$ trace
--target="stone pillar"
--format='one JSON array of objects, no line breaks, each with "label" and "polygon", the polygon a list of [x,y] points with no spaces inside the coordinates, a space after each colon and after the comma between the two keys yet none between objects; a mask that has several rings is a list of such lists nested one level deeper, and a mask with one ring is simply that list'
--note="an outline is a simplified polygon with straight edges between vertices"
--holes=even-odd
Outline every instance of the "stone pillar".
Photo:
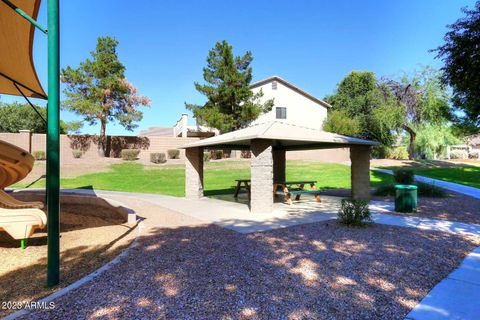
[{"label": "stone pillar", "polygon": [[20,139],[20,143],[17,145],[30,153],[32,152],[31,144],[31,140],[32,134],[30,130],[19,130]]},{"label": "stone pillar", "polygon": [[194,199],[198,199],[203,197],[203,148],[195,147],[197,148],[190,148],[186,149],[185,154],[185,193],[187,198]]},{"label": "stone pillar", "polygon": [[360,145],[356,146],[350,146],[351,172],[351,183],[352,189],[351,188],[352,198],[356,199],[360,199],[369,200],[370,198],[370,146],[365,146]]},{"label": "stone pillar", "polygon": [[278,149],[274,149],[273,152],[273,181],[278,182],[282,182],[286,181],[286,151],[284,150]]},{"label": "stone pillar", "polygon": [[252,158],[251,159],[251,206],[250,208],[252,213],[270,213],[273,209],[273,165],[272,142],[271,140],[261,139],[253,139],[251,143]]}]

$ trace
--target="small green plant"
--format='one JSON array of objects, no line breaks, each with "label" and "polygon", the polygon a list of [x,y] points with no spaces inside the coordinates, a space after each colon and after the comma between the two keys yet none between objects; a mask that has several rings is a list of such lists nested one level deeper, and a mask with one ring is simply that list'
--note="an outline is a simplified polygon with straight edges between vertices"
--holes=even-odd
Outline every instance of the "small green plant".
[{"label": "small green plant", "polygon": [[394,170],[393,174],[394,176],[394,180],[397,184],[401,184],[410,185],[414,183],[414,171],[410,169],[396,169],[398,170]]},{"label": "small green plant", "polygon": [[157,164],[161,163],[165,163],[167,161],[165,153],[150,153],[150,162]]},{"label": "small green plant", "polygon": [[176,149],[170,149],[167,151],[169,159],[179,159],[180,155],[180,150]]},{"label": "small green plant", "polygon": [[82,157],[83,153],[81,150],[75,149],[73,151],[72,149],[72,154],[75,159],[78,159]]},{"label": "small green plant", "polygon": [[341,223],[349,225],[362,225],[366,223],[372,222],[371,215],[368,206],[368,201],[359,199],[342,199],[341,203],[341,207],[338,212],[338,217]]},{"label": "small green plant", "polygon": [[125,149],[121,150],[121,158],[124,160],[128,161],[132,161],[137,159],[140,152],[140,150],[138,149]]},{"label": "small green plant", "polygon": [[34,151],[32,154],[35,160],[46,160],[46,155],[45,151]]},{"label": "small green plant", "polygon": [[209,162],[211,159],[211,152],[204,152],[203,157],[204,162]]}]

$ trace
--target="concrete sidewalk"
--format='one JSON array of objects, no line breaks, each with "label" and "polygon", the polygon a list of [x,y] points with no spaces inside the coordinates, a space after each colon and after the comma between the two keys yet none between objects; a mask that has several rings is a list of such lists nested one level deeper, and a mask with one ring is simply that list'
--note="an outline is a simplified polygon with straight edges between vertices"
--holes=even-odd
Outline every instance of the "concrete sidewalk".
[{"label": "concrete sidewalk", "polygon": [[[441,188],[459,193],[476,198],[480,199],[480,189],[478,188],[470,187],[465,185],[454,183],[422,176],[418,175],[415,175],[415,179],[416,181],[425,183],[432,184]],[[371,170],[380,172],[392,175],[394,171],[387,169],[375,168],[371,168]]]},{"label": "concrete sidewalk", "polygon": [[457,319],[472,320],[480,318],[480,246],[467,256],[459,267],[446,278],[435,286],[423,300],[407,315],[406,319],[417,320],[442,320]]}]

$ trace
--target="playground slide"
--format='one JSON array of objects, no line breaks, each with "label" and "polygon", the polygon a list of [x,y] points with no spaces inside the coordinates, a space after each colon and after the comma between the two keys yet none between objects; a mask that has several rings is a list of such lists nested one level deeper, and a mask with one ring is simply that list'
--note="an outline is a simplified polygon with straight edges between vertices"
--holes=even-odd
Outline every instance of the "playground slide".
[{"label": "playground slide", "polygon": [[0,140],[0,230],[3,230],[10,234],[14,239],[25,239],[30,237],[36,229],[44,228],[46,224],[46,215],[40,208],[44,205],[39,202],[23,202],[16,199],[5,193],[2,189],[23,179],[29,174],[33,167],[34,159],[32,155],[26,151],[12,144]]}]

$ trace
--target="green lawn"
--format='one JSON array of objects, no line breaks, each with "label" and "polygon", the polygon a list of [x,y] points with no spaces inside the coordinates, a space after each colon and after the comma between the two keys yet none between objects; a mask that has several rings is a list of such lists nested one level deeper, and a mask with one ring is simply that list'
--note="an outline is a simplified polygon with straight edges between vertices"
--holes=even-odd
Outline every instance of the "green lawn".
[{"label": "green lawn", "polygon": [[415,174],[449,182],[457,183],[477,188],[480,188],[480,167],[470,166],[458,166],[460,167],[439,168],[419,169],[415,169]]},{"label": "green lawn", "polygon": [[[131,163],[111,165],[111,171],[88,174],[74,178],[61,180],[61,187],[66,188],[90,188],[102,190],[107,190],[162,194],[180,196],[184,195],[184,166],[145,167],[139,164]],[[295,161],[288,161],[287,166],[287,180],[318,180],[318,188],[350,188],[350,167],[345,165]],[[246,179],[250,178],[249,161],[225,161],[223,162],[208,162],[205,167],[205,195],[228,193],[233,193],[234,179]],[[376,172],[371,172],[371,181],[374,186],[391,182],[391,176]],[[43,179],[28,187],[33,188],[44,187],[45,182]],[[11,187],[26,187],[26,184],[17,184]]]}]

